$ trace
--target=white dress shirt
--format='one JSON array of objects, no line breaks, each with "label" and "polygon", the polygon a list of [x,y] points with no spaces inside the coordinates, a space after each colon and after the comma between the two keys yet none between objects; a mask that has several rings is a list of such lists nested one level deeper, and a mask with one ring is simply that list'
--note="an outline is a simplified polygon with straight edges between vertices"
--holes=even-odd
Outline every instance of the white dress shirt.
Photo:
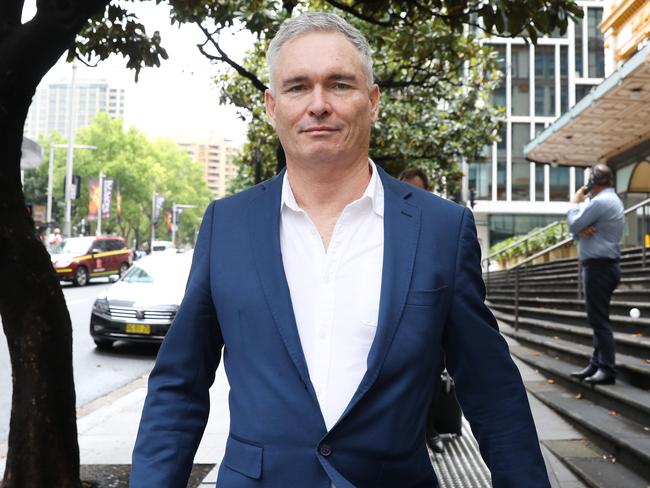
[{"label": "white dress shirt", "polygon": [[376,332],[379,308],[384,242],[384,191],[374,163],[370,161],[372,176],[364,194],[357,200],[347,205],[339,217],[333,232],[327,253],[316,227],[307,214],[297,204],[285,172],[282,191],[280,230],[282,258],[300,339],[312,383],[315,389],[326,427],[330,430],[346,409],[367,369],[367,357]]}]

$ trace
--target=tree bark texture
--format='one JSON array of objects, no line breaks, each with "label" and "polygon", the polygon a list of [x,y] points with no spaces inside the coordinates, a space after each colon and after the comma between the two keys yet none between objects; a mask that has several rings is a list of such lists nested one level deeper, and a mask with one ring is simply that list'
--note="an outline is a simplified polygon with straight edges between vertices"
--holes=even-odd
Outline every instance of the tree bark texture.
[{"label": "tree bark texture", "polygon": [[2,275],[0,282],[0,314],[11,360],[13,390],[7,461],[2,488],[18,488],[48,486],[64,488],[80,487],[74,384],[72,365],[72,331],[70,318],[59,282],[46,250],[34,232],[34,224],[25,209],[20,176],[20,164],[23,127],[31,100],[40,81],[65,51],[71,47],[76,34],[92,15],[107,4],[109,0],[37,0],[37,15],[26,24],[21,23],[22,0],[2,0],[0,11],[0,268]]}]

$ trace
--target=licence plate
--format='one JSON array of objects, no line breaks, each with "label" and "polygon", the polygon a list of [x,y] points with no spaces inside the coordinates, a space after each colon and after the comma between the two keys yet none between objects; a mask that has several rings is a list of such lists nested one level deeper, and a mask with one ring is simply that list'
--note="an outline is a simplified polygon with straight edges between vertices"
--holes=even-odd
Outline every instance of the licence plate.
[{"label": "licence plate", "polygon": [[125,332],[127,333],[144,334],[151,334],[151,326],[147,324],[126,324],[125,328]]}]

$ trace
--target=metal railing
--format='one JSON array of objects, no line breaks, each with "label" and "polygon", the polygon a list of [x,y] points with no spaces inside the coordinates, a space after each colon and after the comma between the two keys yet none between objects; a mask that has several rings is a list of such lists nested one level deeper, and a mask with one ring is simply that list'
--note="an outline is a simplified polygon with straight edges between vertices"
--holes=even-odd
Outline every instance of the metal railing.
[{"label": "metal railing", "polygon": [[561,226],[566,225],[566,222],[560,221],[555,221],[531,233],[524,236],[520,239],[514,242],[500,250],[493,253],[482,259],[481,263],[481,267],[485,266],[487,278],[486,279],[488,288],[489,288],[490,278],[490,260],[506,252],[523,244],[525,249],[525,255],[527,256],[529,251],[528,248],[528,241],[556,226]]},{"label": "metal railing", "polygon": [[[515,285],[515,291],[514,295],[515,301],[514,311],[515,317],[515,329],[518,330],[519,320],[519,270],[523,267],[527,268],[530,263],[551,252],[564,246],[573,241],[573,237],[570,237],[524,259],[506,271],[506,276],[509,276],[514,271]],[[624,217],[635,211],[642,207],[642,246],[642,268],[645,269],[647,260],[647,239],[648,231],[647,224],[648,206],[650,206],[650,197],[624,210]],[[577,289],[578,299],[582,298],[581,267],[580,259],[577,259]],[[489,270],[488,272],[488,290],[489,288]]]}]

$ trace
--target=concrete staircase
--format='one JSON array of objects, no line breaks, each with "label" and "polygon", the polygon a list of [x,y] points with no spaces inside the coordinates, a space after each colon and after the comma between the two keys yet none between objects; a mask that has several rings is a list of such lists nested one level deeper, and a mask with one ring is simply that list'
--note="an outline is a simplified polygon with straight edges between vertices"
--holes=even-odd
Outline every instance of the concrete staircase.
[{"label": "concrete staircase", "polygon": [[[519,269],[518,290],[518,320],[515,320],[515,286],[514,271],[491,272],[489,277],[483,276],[489,283],[487,301],[499,323],[502,332],[517,341],[518,345],[511,348],[512,353],[548,378],[546,383],[526,385],[531,394],[563,416],[587,437],[589,444],[568,441],[552,442],[546,446],[589,486],[596,488],[650,488],[650,252],[644,269],[641,249],[631,249],[624,252],[621,260],[622,280],[612,299],[611,313],[617,350],[617,385],[591,387],[570,377],[569,373],[585,366],[591,355],[592,332],[587,323],[583,300],[579,297],[578,264],[575,259],[566,259]],[[635,308],[641,312],[639,318],[633,318],[629,311]]]}]

